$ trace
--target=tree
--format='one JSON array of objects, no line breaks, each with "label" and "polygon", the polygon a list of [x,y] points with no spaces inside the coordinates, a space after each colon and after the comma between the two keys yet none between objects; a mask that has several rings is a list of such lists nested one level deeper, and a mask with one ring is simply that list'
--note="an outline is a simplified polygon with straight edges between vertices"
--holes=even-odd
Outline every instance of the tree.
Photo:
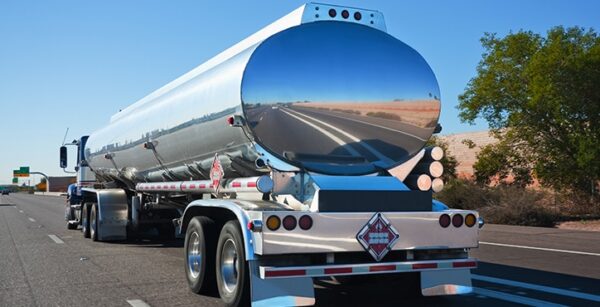
[{"label": "tree", "polygon": [[460,120],[472,123],[478,117],[484,117],[500,143],[483,150],[479,159],[488,160],[478,164],[480,175],[507,176],[506,169],[533,174],[542,183],[560,190],[593,193],[591,188],[600,178],[600,38],[592,29],[555,27],[548,31],[546,37],[527,31],[520,31],[501,38],[487,32],[481,40],[485,51],[477,68],[477,75],[470,80],[463,94],[459,96]]}]

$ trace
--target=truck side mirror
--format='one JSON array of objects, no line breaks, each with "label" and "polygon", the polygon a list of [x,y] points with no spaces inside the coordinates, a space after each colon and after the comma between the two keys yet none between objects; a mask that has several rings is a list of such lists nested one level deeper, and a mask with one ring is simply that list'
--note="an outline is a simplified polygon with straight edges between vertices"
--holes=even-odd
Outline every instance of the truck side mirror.
[{"label": "truck side mirror", "polygon": [[67,150],[66,146],[61,146],[60,149],[60,167],[64,169],[67,167]]}]

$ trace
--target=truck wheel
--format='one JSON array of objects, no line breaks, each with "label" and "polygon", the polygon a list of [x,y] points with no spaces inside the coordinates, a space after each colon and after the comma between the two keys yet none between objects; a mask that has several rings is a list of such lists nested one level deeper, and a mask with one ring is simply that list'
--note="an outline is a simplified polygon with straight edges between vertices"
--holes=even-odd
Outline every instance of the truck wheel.
[{"label": "truck wheel", "polygon": [[185,270],[187,279],[192,292],[197,293],[211,294],[215,292],[215,269],[216,229],[214,221],[209,218],[201,216],[197,216],[192,218],[188,225],[186,233],[184,247],[186,263],[185,264]]},{"label": "truck wheel", "polygon": [[248,268],[245,257],[244,242],[238,221],[233,220],[226,223],[222,229],[218,240],[216,258],[217,270],[217,284],[220,296],[227,306],[244,306],[249,305],[250,299],[250,286]]},{"label": "truck wheel", "polygon": [[93,241],[98,241],[98,213],[97,204],[93,203],[91,206],[90,219],[89,218],[90,222],[89,221],[90,227],[90,236]]},{"label": "truck wheel", "polygon": [[82,227],[82,231],[84,238],[89,238],[90,236],[90,229],[89,216],[90,218],[89,209],[91,204],[87,203],[83,203],[81,222]]},{"label": "truck wheel", "polygon": [[70,203],[67,203],[68,208],[67,209],[67,229],[72,230],[77,229],[78,225],[73,223],[69,223],[70,220],[74,220],[75,219],[75,215],[74,210],[71,205]]}]

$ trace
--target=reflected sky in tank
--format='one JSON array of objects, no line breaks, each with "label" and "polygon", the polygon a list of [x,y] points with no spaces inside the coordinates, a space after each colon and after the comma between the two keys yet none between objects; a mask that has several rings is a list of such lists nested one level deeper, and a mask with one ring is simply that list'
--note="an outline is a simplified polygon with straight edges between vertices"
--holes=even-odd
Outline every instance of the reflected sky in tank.
[{"label": "reflected sky in tank", "polygon": [[425,61],[414,49],[383,32],[362,25],[337,22],[317,22],[290,29],[276,35],[261,44],[248,64],[242,89],[242,98],[245,104],[264,104],[306,101],[323,102],[372,102],[439,99],[439,88],[435,77],[431,69]]}]

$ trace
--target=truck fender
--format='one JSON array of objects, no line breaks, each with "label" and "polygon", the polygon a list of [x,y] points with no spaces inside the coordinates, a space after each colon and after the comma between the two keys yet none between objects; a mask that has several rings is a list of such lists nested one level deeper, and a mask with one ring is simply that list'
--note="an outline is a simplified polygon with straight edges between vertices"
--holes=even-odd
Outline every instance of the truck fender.
[{"label": "truck fender", "polygon": [[235,217],[239,223],[241,231],[243,235],[245,248],[246,260],[255,260],[255,257],[252,232],[247,227],[250,218],[244,209],[237,203],[233,200],[215,199],[203,199],[191,202],[186,208],[181,219],[181,234],[185,234],[189,221],[195,216],[206,216],[215,220],[231,219]]},{"label": "truck fender", "polygon": [[84,201],[89,202],[94,202],[97,204],[98,212],[98,237],[99,241],[119,240],[123,240],[127,239],[128,208],[127,195],[124,189],[101,189],[83,188],[84,196]]}]

